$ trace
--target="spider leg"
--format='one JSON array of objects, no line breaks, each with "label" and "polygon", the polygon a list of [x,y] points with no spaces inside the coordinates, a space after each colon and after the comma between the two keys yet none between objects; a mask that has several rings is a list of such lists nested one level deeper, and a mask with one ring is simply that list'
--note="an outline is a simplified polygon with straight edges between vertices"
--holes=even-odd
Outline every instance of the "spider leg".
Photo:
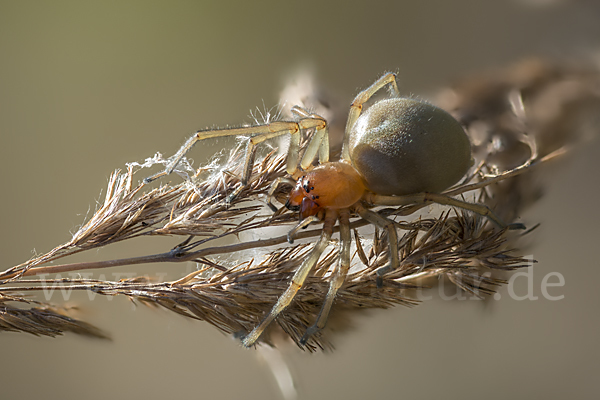
[{"label": "spider leg", "polygon": [[349,149],[348,148],[350,132],[356,121],[362,112],[363,104],[367,102],[373,95],[387,85],[390,84],[393,95],[398,96],[399,92],[396,81],[396,73],[386,73],[366,89],[362,91],[356,96],[351,105],[345,131],[343,148],[342,149],[342,160],[350,161]]},{"label": "spider leg", "polygon": [[388,272],[399,268],[400,263],[398,253],[399,253],[397,231],[394,222],[366,208],[359,204],[355,208],[356,212],[364,219],[378,227],[386,229],[388,237],[388,242],[389,257],[390,261],[388,265],[387,265],[376,270],[377,276],[376,282],[378,287],[382,287],[383,286],[382,276]]},{"label": "spider leg", "polygon": [[501,228],[516,229],[525,229],[524,225],[520,223],[505,224],[487,205],[476,203],[471,203],[454,198],[447,195],[441,194],[423,192],[415,194],[398,196],[392,196],[378,195],[370,192],[365,199],[368,203],[379,205],[393,205],[397,206],[401,205],[420,204],[428,202],[433,202],[444,205],[448,205],[460,208],[474,212],[487,218]]},{"label": "spider leg", "polygon": [[[313,135],[310,142],[305,151],[300,164],[301,169],[306,170],[312,163],[316,157],[318,150],[319,163],[324,163],[329,161],[329,135],[327,125],[322,129],[317,129]],[[291,110],[292,113],[302,118],[323,119],[323,118],[316,114],[310,112],[302,107],[294,106]]]},{"label": "spider leg", "polygon": [[340,257],[340,261],[335,270],[331,279],[328,291],[325,299],[316,321],[312,326],[308,328],[306,332],[300,340],[300,344],[305,345],[310,337],[325,327],[329,313],[332,307],[337,292],[344,282],[350,267],[350,254],[351,238],[349,220],[349,212],[347,209],[339,210],[340,234],[341,242]]},{"label": "spider leg", "polygon": [[321,255],[329,243],[333,231],[333,227],[337,219],[337,214],[336,210],[327,210],[324,222],[323,230],[319,240],[309,255],[304,261],[294,275],[288,287],[285,291],[279,298],[271,310],[258,326],[253,329],[249,334],[242,339],[243,346],[248,347],[254,345],[264,331],[268,326],[292,301],[305,282],[308,275],[317,263]]},{"label": "spider leg", "polygon": [[228,199],[230,201],[234,199],[249,182],[253,164],[255,151],[256,146],[266,140],[286,134],[291,134],[286,170],[290,175],[294,175],[298,168],[298,161],[300,138],[300,132],[309,129],[314,129],[318,132],[326,130],[327,125],[325,120],[321,118],[315,118],[310,116],[301,119],[297,122],[277,121],[262,125],[237,128],[228,128],[207,130],[199,131],[190,138],[185,143],[170,160],[164,171],[158,173],[144,179],[144,183],[149,183],[158,178],[171,173],[196,142],[206,139],[213,138],[235,136],[248,136],[249,140],[246,148],[241,185]]}]

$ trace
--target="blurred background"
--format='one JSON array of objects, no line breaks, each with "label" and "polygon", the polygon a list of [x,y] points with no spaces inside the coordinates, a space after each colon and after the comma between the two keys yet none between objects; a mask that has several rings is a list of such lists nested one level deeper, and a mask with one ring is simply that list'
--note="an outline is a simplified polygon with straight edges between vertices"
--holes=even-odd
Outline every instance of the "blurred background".
[{"label": "blurred background", "polygon": [[[545,56],[556,60],[600,58],[600,3],[593,1],[526,0],[516,1],[429,0],[425,1],[350,2],[66,1],[0,1],[0,159],[2,174],[0,261],[2,270],[65,242],[102,198],[110,172],[132,161],[141,161],[159,151],[168,156],[196,129],[251,122],[250,109],[276,106],[287,77],[302,69],[314,71],[319,82],[346,106],[356,93],[387,70],[398,71],[400,90],[407,94],[426,94],[473,72],[506,65],[529,56]],[[598,395],[598,308],[600,301],[596,284],[600,276],[595,250],[598,241],[600,146],[595,140],[555,166],[543,199],[522,218],[528,224],[542,223],[528,252],[539,262],[528,276],[515,280],[514,292],[523,297],[530,289],[537,300],[509,298],[506,287],[500,290],[501,301],[444,301],[437,296],[413,309],[401,308],[371,312],[356,320],[354,330],[335,338],[336,352],[310,355],[291,346],[280,353],[296,382],[299,398],[462,398],[592,398]],[[88,293],[72,293],[68,303],[81,306],[80,317],[112,333],[113,342],[87,339],[70,334],[54,339],[14,333],[0,333],[0,398],[70,399],[189,397],[278,399],[282,396],[262,352],[245,350],[207,324],[194,322],[164,311],[134,306],[125,298],[96,297],[90,302]],[[109,247],[70,261],[119,258],[145,254],[156,248],[167,249],[178,241],[159,238]],[[194,265],[133,266],[98,272],[97,278],[118,279],[140,274],[182,276]],[[565,284],[547,290],[561,300],[551,301],[542,296],[541,283],[548,273],[562,274]],[[198,164],[219,148],[219,143],[194,148],[192,156]],[[52,300],[63,303],[60,292]]]}]

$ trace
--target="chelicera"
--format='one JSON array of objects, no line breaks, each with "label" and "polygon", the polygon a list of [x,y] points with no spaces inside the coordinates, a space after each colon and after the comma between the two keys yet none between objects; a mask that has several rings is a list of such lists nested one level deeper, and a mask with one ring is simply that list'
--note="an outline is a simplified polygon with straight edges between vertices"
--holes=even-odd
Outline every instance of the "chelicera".
[{"label": "chelicera", "polygon": [[[292,186],[286,205],[290,209],[299,212],[300,223],[287,234],[290,242],[297,231],[315,222],[323,222],[322,234],[310,253],[292,277],[289,286],[260,324],[242,339],[243,346],[252,346],[268,326],[292,301],[330,241],[335,224],[339,221],[341,242],[340,259],[331,277],[329,289],[318,317],[302,338],[300,343],[306,343],[309,337],[324,327],[337,292],[342,285],[350,267],[350,249],[351,245],[350,216],[356,214],[379,228],[386,230],[389,243],[389,264],[377,270],[379,287],[383,275],[399,267],[398,239],[395,225],[392,221],[369,209],[374,206],[394,206],[420,204],[431,202],[463,208],[487,217],[502,228],[507,227],[487,206],[463,201],[440,193],[459,181],[473,164],[469,139],[458,121],[445,111],[428,103],[399,96],[395,74],[387,73],[357,95],[351,105],[347,122],[340,161],[329,161],[329,140],[326,119],[298,106],[291,108],[297,121],[278,121],[250,127],[217,129],[199,131],[187,141],[171,159],[165,170],[145,180],[149,182],[161,176],[171,173],[187,152],[197,141],[217,137],[244,135],[249,137],[245,155],[241,185],[228,197],[229,202],[237,196],[250,180],[256,145],[268,139],[287,134],[291,135],[286,168],[289,177],[276,179],[270,190],[267,203],[276,212],[272,200],[275,192],[282,183]],[[376,93],[388,85],[392,95],[363,110],[365,103]],[[315,131],[299,161],[301,133],[307,130]],[[318,156],[319,166],[312,166]],[[511,228],[521,228],[520,224],[513,224]]]}]

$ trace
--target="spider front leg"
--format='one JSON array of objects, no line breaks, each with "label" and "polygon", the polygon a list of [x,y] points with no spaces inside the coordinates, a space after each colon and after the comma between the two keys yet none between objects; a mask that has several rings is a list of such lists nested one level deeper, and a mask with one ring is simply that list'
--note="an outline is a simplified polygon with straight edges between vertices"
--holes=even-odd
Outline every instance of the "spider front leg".
[{"label": "spider front leg", "polygon": [[[327,126],[322,129],[316,130],[312,137],[310,142],[305,151],[299,167],[303,170],[306,170],[313,162],[317,155],[318,150],[319,163],[321,164],[329,161],[329,136]],[[302,107],[294,106],[291,110],[292,113],[301,118],[318,119],[324,119],[316,114],[310,112]]]},{"label": "spider front leg", "polygon": [[350,256],[351,238],[349,220],[349,212],[347,209],[339,210],[339,220],[341,244],[340,255],[340,260],[332,276],[326,297],[315,323],[307,329],[300,341],[300,345],[305,345],[310,337],[324,328],[326,324],[328,316],[332,307],[336,294],[344,282],[350,267]]},{"label": "spider front leg", "polygon": [[154,175],[144,179],[144,183],[149,183],[161,177],[172,173],[179,163],[196,142],[206,139],[213,138],[235,136],[248,136],[249,140],[245,153],[241,184],[227,199],[231,202],[249,183],[254,162],[255,147],[266,140],[286,134],[291,134],[286,170],[290,175],[294,175],[298,168],[300,133],[311,128],[320,133],[327,130],[326,120],[312,116],[301,118],[298,122],[278,121],[262,125],[238,128],[228,128],[199,131],[190,138],[186,142],[171,159],[164,170]]},{"label": "spider front leg", "polygon": [[[235,136],[249,136],[250,138],[245,157],[245,166],[244,171],[247,170],[246,165],[251,164],[253,147],[262,141],[288,133],[292,136],[291,143],[299,142],[300,127],[299,123],[293,122],[278,121],[278,122],[255,126],[238,128],[230,128],[203,130],[197,132],[185,142],[183,146],[173,155],[163,171],[144,179],[144,183],[149,183],[165,175],[172,173],[173,171],[191,148],[199,141],[212,138]],[[292,151],[293,146],[290,146],[290,151]]]},{"label": "spider front leg", "polygon": [[242,339],[243,346],[250,347],[258,340],[260,336],[268,326],[292,301],[305,282],[309,274],[317,263],[321,255],[329,243],[337,217],[337,212],[334,210],[327,210],[324,221],[323,230],[319,240],[309,255],[304,261],[295,273],[288,287],[285,291],[279,298],[271,310],[258,326],[253,329],[249,334]]}]

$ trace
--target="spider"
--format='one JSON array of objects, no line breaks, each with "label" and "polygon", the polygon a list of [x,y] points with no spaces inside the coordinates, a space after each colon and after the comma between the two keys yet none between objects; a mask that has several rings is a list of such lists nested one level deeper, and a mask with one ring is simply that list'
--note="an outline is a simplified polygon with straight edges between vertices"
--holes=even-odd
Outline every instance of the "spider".
[{"label": "spider", "polygon": [[[501,228],[523,228],[521,224],[506,225],[485,205],[465,202],[439,193],[460,181],[473,164],[470,141],[460,123],[443,110],[423,101],[400,97],[394,73],[386,73],[355,97],[350,107],[340,161],[329,161],[329,141],[327,120],[297,105],[291,109],[297,121],[277,121],[250,127],[213,129],[196,132],[170,160],[164,171],[144,179],[145,184],[172,172],[195,142],[209,138],[244,135],[250,137],[245,153],[241,185],[226,199],[231,202],[250,181],[256,145],[268,139],[289,134],[290,138],[286,168],[289,178],[278,178],[269,189],[267,204],[276,212],[272,199],[279,185],[286,184],[293,186],[285,206],[299,213],[300,222],[287,235],[291,243],[296,232],[314,222],[323,222],[323,227],[319,240],[293,276],[287,288],[261,322],[241,340],[245,347],[252,347],[267,327],[292,301],[330,242],[335,224],[339,221],[341,242],[340,259],[332,275],[328,291],[317,319],[307,330],[299,343],[305,344],[310,337],[324,327],[338,290],[342,285],[350,267],[351,235],[349,221],[352,213],[357,214],[369,223],[387,231],[389,255],[389,263],[377,270],[377,286],[381,287],[383,275],[399,267],[398,238],[394,222],[369,209],[373,206],[393,206],[423,204],[431,202],[463,208],[487,217]],[[390,96],[373,104],[363,111],[366,102],[387,85],[390,89]],[[300,134],[308,129],[314,132],[300,161]],[[312,166],[318,156],[319,166]]]}]

